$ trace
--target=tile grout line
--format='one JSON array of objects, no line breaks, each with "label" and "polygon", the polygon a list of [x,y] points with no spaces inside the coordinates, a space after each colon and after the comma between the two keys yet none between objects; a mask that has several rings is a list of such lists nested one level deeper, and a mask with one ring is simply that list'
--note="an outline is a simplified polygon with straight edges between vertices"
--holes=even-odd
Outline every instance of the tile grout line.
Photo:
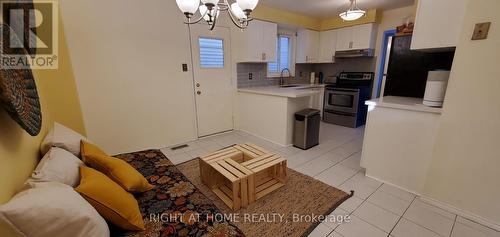
[{"label": "tile grout line", "polygon": [[412,223],[418,226],[431,232],[437,235],[438,236],[444,236],[440,234],[433,230],[419,224],[414,222],[415,221],[410,220],[405,218],[407,221]]},{"label": "tile grout line", "polygon": [[[339,165],[343,165],[339,163],[341,163],[346,160],[350,158],[355,154],[358,152],[356,152],[344,159],[335,163],[327,168],[322,170],[317,174],[311,177],[315,178],[327,170],[333,167]],[[361,170],[356,170],[356,174],[354,176],[360,171]],[[353,176],[352,176],[348,178],[348,180],[352,178]],[[345,168],[349,168],[352,169],[352,168],[344,166]],[[308,162],[304,164],[302,165],[304,165],[308,163],[310,162]],[[297,168],[301,167],[299,166],[300,167],[295,167]]]},{"label": "tile grout line", "polygon": [[[349,140],[332,148],[325,151],[326,152],[321,153],[314,157],[310,161],[302,163],[297,166],[299,166],[303,165],[317,159],[318,158],[338,148],[343,146],[348,143],[349,143],[354,140],[356,140],[355,138],[350,140]],[[357,152],[350,153],[349,152],[347,157],[350,157],[360,151],[355,151]],[[306,149],[305,151],[307,151]],[[339,153],[338,155],[340,155]]]},{"label": "tile grout line", "polygon": [[[334,164],[326,169],[323,170],[319,173],[312,177],[314,177],[314,178],[320,175],[326,171],[327,170],[337,165],[342,165],[339,163],[341,163],[346,160],[352,157],[353,155],[357,153],[358,152],[355,152],[353,153],[342,160]],[[345,181],[338,186],[340,186],[346,182],[348,180],[355,176],[360,170],[356,170],[356,173],[352,176],[350,177]],[[295,168],[299,168],[298,167],[306,164],[310,162],[307,162],[302,164]],[[343,167],[348,168],[354,170],[354,169],[345,166]]]},{"label": "tile grout line", "polygon": [[453,231],[457,221],[458,215],[455,215],[455,219],[450,232],[449,237],[451,237],[453,233]]},{"label": "tile grout line", "polygon": [[[362,205],[368,200],[368,198],[372,196],[382,185],[380,185],[376,190],[365,199],[364,199],[362,203],[352,211],[347,213],[349,213],[349,215],[354,215],[353,213]],[[339,225],[337,225],[334,229],[334,231],[341,225],[340,223]],[[373,226],[373,225],[367,222],[369,224]],[[342,210],[347,211],[345,210],[341,208]],[[362,220],[366,222],[366,221],[362,219]]]},{"label": "tile grout line", "polygon": [[[355,216],[363,221],[368,224],[385,233],[387,233],[386,231],[377,226],[373,224],[361,217],[354,214],[354,212],[360,208],[365,202],[367,202],[373,205],[375,205],[368,201],[368,198],[372,196],[375,192],[379,190],[382,185],[380,185],[377,189],[364,200],[363,201],[360,205],[353,210],[350,214],[351,215]],[[340,226],[339,224],[334,230]],[[388,233],[388,237],[390,234],[391,233]],[[386,210],[383,208],[382,208],[382,209]]]},{"label": "tile grout line", "polygon": [[417,197],[415,196],[412,200],[409,205],[405,210],[402,215],[401,215],[396,223],[390,231],[388,236],[392,235],[391,234],[394,230],[401,220],[401,218],[402,220],[405,213],[406,213],[416,199]]}]

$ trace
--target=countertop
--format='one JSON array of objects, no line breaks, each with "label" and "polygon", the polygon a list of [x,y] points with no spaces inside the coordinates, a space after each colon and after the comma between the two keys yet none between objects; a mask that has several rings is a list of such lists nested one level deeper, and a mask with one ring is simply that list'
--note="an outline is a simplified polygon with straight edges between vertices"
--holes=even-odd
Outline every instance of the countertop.
[{"label": "countertop", "polygon": [[412,111],[432,113],[441,114],[443,108],[430,107],[422,104],[423,100],[422,98],[403,97],[393,96],[387,96],[381,98],[370,100],[365,102],[366,105],[370,106],[390,108],[406,110]]},{"label": "countertop", "polygon": [[238,91],[239,92],[251,93],[258,94],[276,96],[292,98],[298,98],[311,96],[320,93],[321,89],[326,86],[323,84],[298,84],[298,87],[292,87],[268,86],[257,87],[239,88]]}]

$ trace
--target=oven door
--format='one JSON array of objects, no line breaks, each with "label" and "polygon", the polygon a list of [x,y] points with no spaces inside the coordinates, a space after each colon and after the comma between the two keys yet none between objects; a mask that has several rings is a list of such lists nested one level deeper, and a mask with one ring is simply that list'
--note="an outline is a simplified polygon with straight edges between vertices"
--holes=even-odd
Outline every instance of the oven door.
[{"label": "oven door", "polygon": [[354,114],[357,113],[360,91],[359,89],[343,88],[334,88],[325,90],[325,94],[324,109],[331,111],[338,111],[346,113],[350,113]]}]

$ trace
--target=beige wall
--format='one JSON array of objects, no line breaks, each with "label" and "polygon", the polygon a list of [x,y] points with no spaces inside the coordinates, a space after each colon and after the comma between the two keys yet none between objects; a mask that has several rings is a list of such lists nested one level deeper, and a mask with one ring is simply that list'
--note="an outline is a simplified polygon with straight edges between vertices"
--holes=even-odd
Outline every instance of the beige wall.
[{"label": "beige wall", "polygon": [[54,120],[62,123],[85,135],[85,128],[83,123],[81,111],[72,69],[68,54],[64,31],[60,24],[59,31],[59,70],[33,70],[34,74],[43,112],[43,123],[42,132],[37,137],[32,137],[19,127],[6,113],[3,109],[0,109],[0,204],[8,201],[21,186],[31,173],[39,158],[39,147],[40,143],[49,128],[50,129]]},{"label": "beige wall", "polygon": [[[500,189],[498,183],[500,179],[500,124],[500,69],[499,65],[500,49],[500,16],[497,11],[500,7],[500,0],[474,0],[469,3],[451,74],[433,158],[425,190],[425,195],[440,202],[451,205],[494,223],[500,228]],[[470,41],[474,23],[492,22],[488,40]]]},{"label": "beige wall", "polygon": [[[157,148],[196,139],[194,98],[188,28],[183,23],[184,17],[177,8],[175,1],[149,0],[147,4],[136,0],[73,0],[61,2],[61,7],[63,19],[67,33],[70,52],[89,138],[109,152],[114,154],[152,148]],[[189,72],[181,72],[181,63],[189,64]]]}]

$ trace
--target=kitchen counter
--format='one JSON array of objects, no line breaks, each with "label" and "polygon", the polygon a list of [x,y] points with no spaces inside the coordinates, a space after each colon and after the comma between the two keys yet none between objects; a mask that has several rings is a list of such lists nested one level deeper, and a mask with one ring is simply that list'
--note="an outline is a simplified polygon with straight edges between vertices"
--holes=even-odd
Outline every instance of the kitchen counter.
[{"label": "kitchen counter", "polygon": [[237,102],[238,104],[235,119],[235,124],[238,129],[283,146],[288,146],[292,144],[293,136],[294,114],[302,109],[311,108],[317,109],[321,111],[323,107],[324,89],[324,85],[317,85],[304,84],[286,88],[277,86],[255,87],[238,89]]},{"label": "kitchen counter", "polygon": [[258,94],[276,96],[291,98],[297,98],[306,97],[318,94],[325,85],[323,84],[301,84],[296,87],[291,87],[269,86],[256,87],[242,88],[238,89],[238,92],[242,92]]},{"label": "kitchen counter", "polygon": [[431,107],[423,105],[423,99],[421,98],[404,97],[394,96],[388,96],[384,97],[371,100],[365,102],[365,104],[371,107],[380,107],[398,109],[414,111],[419,112],[425,112],[432,113],[441,114],[442,108]]}]

